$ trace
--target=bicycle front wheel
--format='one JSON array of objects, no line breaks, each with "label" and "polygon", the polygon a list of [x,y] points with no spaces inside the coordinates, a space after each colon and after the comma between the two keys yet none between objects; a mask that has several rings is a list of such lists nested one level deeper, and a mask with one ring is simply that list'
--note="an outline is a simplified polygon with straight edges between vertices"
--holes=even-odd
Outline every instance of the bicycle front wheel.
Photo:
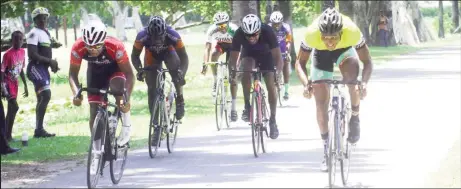
[{"label": "bicycle front wheel", "polygon": [[282,102],[283,96],[282,98],[283,89],[283,85],[277,84],[278,101],[281,108],[283,106]]},{"label": "bicycle front wheel", "polygon": [[336,167],[337,153],[336,154],[337,148],[337,144],[336,146],[337,138],[337,134],[338,115],[337,111],[333,110],[329,116],[330,121],[332,119],[329,131],[330,134],[328,144],[328,156],[327,156],[329,183],[329,187],[332,188],[335,182]]},{"label": "bicycle front wheel", "polygon": [[264,126],[263,129],[260,130],[260,135],[261,145],[263,153],[267,153],[267,137],[269,137],[268,129],[269,127],[269,119],[268,117],[269,113],[264,96],[261,99],[261,105],[262,121]]},{"label": "bicycle front wheel", "polygon": [[[347,185],[348,177],[349,179],[350,161],[352,153],[352,148],[353,150],[354,145],[353,145],[347,141],[347,136],[346,138],[343,134],[341,138],[342,152],[342,157],[340,160],[341,175],[343,184],[345,186]],[[349,122],[345,121],[348,119],[342,119],[342,122],[341,120],[343,131],[346,133],[348,133],[348,127],[345,125]]]},{"label": "bicycle front wheel", "polygon": [[251,106],[250,111],[250,121],[252,133],[252,140],[254,156],[257,158],[259,156],[261,139],[260,137],[261,133],[261,125],[262,127],[260,120],[260,105],[258,101],[259,95],[254,92],[253,94]]},{"label": "bicycle front wheel", "polygon": [[171,100],[170,103],[170,109],[168,110],[168,114],[170,121],[171,126],[168,132],[167,133],[167,148],[169,153],[172,153],[174,150],[174,148],[176,141],[178,130],[179,122],[176,118],[173,112],[176,112],[175,105],[173,102],[175,100]]},{"label": "bicycle front wheel", "polygon": [[[110,162],[110,171],[111,179],[113,184],[118,184],[121,179],[122,178],[126,163],[127,160],[128,144],[119,147],[117,143],[117,139],[115,137],[115,132],[116,134],[115,130],[114,133],[110,133],[110,138],[112,151],[114,152],[113,157]],[[116,127],[116,128],[120,128],[123,126],[122,125]],[[120,121],[116,122],[119,123],[123,123]]]},{"label": "bicycle front wheel", "polygon": [[154,102],[153,110],[151,112],[151,123],[149,129],[149,135],[148,139],[149,153],[150,157],[153,158],[157,155],[159,146],[160,146],[160,140],[162,131],[163,119],[163,104],[160,98],[157,96]]},{"label": "bicycle front wheel", "polygon": [[227,80],[223,82],[227,83],[223,85],[223,99],[224,111],[225,121],[227,128],[230,128],[231,110],[231,100],[229,100],[230,92],[229,84]]},{"label": "bicycle front wheel", "polygon": [[217,81],[216,91],[215,102],[215,114],[217,130],[220,131],[222,128],[223,117],[224,111],[224,107],[222,99],[223,97],[223,90],[222,79],[218,80],[220,81]]},{"label": "bicycle front wheel", "polygon": [[[91,134],[91,138],[88,152],[87,167],[87,184],[88,188],[95,188],[98,182],[103,170],[104,166],[104,160],[103,155],[104,149],[102,149],[103,143],[104,145],[106,135],[104,134],[106,129],[107,120],[103,112],[99,111],[98,112],[94,120]],[[97,167],[94,173],[91,169],[91,167]],[[91,165],[95,163],[97,165]]]}]

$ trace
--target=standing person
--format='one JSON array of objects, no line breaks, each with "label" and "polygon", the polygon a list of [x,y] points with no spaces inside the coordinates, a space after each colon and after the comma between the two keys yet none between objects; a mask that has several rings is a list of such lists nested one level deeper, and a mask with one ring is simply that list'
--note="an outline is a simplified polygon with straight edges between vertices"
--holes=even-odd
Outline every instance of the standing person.
[{"label": "standing person", "polygon": [[[21,149],[16,148],[12,148],[9,146],[5,136],[3,132],[1,135],[0,133],[0,154],[3,155],[14,153],[19,151]],[[0,100],[0,125],[6,125],[5,122],[4,108],[3,107],[2,100]]]},{"label": "standing person", "polygon": [[28,96],[28,89],[23,69],[25,66],[25,50],[21,48],[23,43],[23,39],[24,37],[22,31],[14,31],[11,36],[12,42],[12,47],[6,51],[3,57],[3,61],[1,67],[1,73],[0,77],[2,77],[1,89],[5,97],[8,101],[6,120],[6,140],[11,141],[12,139],[12,130],[16,114],[19,108],[16,100],[18,91],[18,77],[20,76],[22,81],[24,85],[25,91],[23,94],[24,98]]},{"label": "standing person", "polygon": [[380,11],[380,16],[378,24],[378,33],[377,33],[379,37],[380,45],[380,46],[384,46],[387,47],[388,45],[388,37],[389,33],[388,28],[389,19],[385,16],[383,10]]},{"label": "standing person", "polygon": [[36,127],[34,135],[35,138],[48,137],[54,137],[55,133],[48,133],[43,126],[43,122],[47,107],[51,97],[50,82],[50,74],[48,70],[49,66],[54,73],[55,73],[59,70],[57,61],[52,59],[52,53],[50,35],[46,28],[49,15],[48,9],[42,7],[38,7],[32,11],[32,16],[35,26],[28,34],[27,39],[27,47],[29,62],[27,66],[27,75],[29,79],[34,85],[37,98],[36,113]]}]

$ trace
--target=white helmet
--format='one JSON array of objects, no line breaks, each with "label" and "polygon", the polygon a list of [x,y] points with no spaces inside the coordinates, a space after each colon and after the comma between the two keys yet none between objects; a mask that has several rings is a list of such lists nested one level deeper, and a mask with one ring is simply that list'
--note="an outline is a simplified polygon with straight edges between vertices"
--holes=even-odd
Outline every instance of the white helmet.
[{"label": "white helmet", "polygon": [[39,7],[35,9],[34,9],[31,14],[33,20],[36,16],[37,16],[42,14],[45,15],[49,16],[50,15],[48,9],[43,7]]},{"label": "white helmet", "polygon": [[280,11],[276,11],[272,13],[270,17],[270,21],[273,23],[279,23],[283,21],[283,16],[281,12]]},{"label": "white helmet", "polygon": [[253,34],[259,31],[261,27],[261,22],[259,18],[254,14],[249,14],[244,17],[243,16],[242,23],[242,29],[244,33],[249,34]]},{"label": "white helmet", "polygon": [[85,44],[89,46],[97,45],[98,44],[103,43],[106,38],[106,36],[107,34],[105,25],[102,22],[94,20],[92,21],[90,21],[82,30],[82,37]]},{"label": "white helmet", "polygon": [[215,14],[213,19],[215,24],[219,24],[224,23],[229,21],[229,15],[225,12],[219,12]]}]

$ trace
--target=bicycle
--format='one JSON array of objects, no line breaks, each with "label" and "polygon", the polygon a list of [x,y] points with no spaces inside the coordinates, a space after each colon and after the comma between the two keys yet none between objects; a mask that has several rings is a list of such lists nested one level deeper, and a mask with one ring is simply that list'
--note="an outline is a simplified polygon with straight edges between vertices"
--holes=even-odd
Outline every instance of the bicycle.
[{"label": "bicycle", "polygon": [[359,86],[360,97],[362,89],[360,81],[348,82],[334,79],[332,80],[319,80],[310,82],[315,84],[322,83],[326,83],[330,85],[330,94],[331,98],[328,111],[329,117],[329,133],[334,134],[329,136],[328,142],[327,163],[328,167],[329,183],[330,189],[333,185],[335,180],[336,166],[337,161],[340,161],[341,175],[343,185],[346,185],[348,180],[349,172],[350,159],[352,151],[351,149],[355,147],[355,144],[349,143],[344,135],[349,132],[349,127],[345,125],[348,124],[352,112],[350,99],[347,92],[343,92],[346,84]]},{"label": "bicycle", "polygon": [[[282,66],[282,70],[280,70],[280,74],[277,75],[276,85],[277,87],[278,98],[279,106],[282,107],[283,107],[282,100],[284,100],[284,92],[287,92],[284,87],[285,83],[284,85],[283,67],[286,65]],[[292,59],[290,58],[289,57],[289,53],[281,53],[283,60],[287,59],[285,58]],[[285,62],[282,63],[285,64]]]},{"label": "bicycle", "polygon": [[[174,105],[176,96],[176,90],[173,83],[169,80],[166,80],[166,73],[170,71],[161,67],[161,65],[156,65],[142,68],[143,71],[149,71],[155,68],[157,73],[156,86],[155,94],[157,94],[153,102],[150,121],[148,141],[149,151],[150,158],[154,158],[157,154],[162,141],[164,140],[166,135],[167,149],[169,153],[173,152],[176,141],[179,123],[181,125],[181,121],[176,119],[176,114],[172,115],[172,109],[176,109]],[[165,95],[165,85],[167,84],[169,89]]]},{"label": "bicycle", "polygon": [[215,63],[218,67],[217,72],[216,95],[214,95],[215,109],[215,113],[217,130],[219,131],[222,129],[223,119],[223,115],[225,118],[225,120],[227,128],[231,127],[230,126],[231,106],[230,108],[231,102],[231,100],[229,100],[229,75],[227,66],[228,64],[229,63],[220,61],[218,62],[209,62],[205,63],[205,66],[210,65],[214,65]]},{"label": "bicycle", "polygon": [[[269,112],[266,103],[266,97],[265,92],[262,86],[261,80],[262,74],[272,72],[277,72],[274,70],[260,70],[259,68],[255,68],[251,71],[232,71],[235,72],[251,73],[253,81],[252,89],[251,93],[252,93],[251,101],[250,114],[250,124],[252,128],[252,140],[254,156],[259,158],[260,148],[262,149],[263,153],[267,153],[267,141],[266,139],[269,135],[267,128],[269,123]],[[266,134],[266,138],[264,136]]]},{"label": "bicycle", "polygon": [[[90,88],[83,88],[80,83],[79,89],[75,98],[80,98],[83,91],[101,94],[103,95],[104,103],[98,105],[97,113],[94,120],[91,135],[91,140],[88,153],[87,174],[87,184],[88,188],[94,188],[97,184],[100,176],[103,176],[103,169],[106,167],[104,162],[109,161],[111,179],[113,184],[118,184],[122,177],[126,163],[127,157],[127,152],[129,147],[129,143],[122,146],[117,145],[117,138],[115,135],[117,128],[118,120],[121,119],[121,113],[117,105],[108,101],[108,95],[119,96],[123,96],[123,102],[126,102],[126,92],[120,93],[104,89]],[[114,161],[118,161],[121,157],[121,165],[118,174],[115,173],[116,170]],[[98,163],[96,171],[93,178],[91,168],[92,163]],[[100,138],[100,149],[104,150],[97,150],[96,144],[93,143],[98,139],[95,138]],[[107,106],[114,108],[113,113],[108,110]],[[94,159],[99,159],[97,162],[93,162]],[[95,158],[97,155],[100,158]],[[96,148],[93,148],[94,144]]]}]

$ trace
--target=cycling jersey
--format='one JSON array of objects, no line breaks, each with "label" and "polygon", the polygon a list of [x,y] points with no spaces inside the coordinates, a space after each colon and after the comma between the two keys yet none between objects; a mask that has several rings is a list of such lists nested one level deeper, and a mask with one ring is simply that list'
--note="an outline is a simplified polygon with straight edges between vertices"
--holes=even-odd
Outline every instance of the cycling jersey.
[{"label": "cycling jersey", "polygon": [[14,99],[17,97],[18,87],[18,80],[19,76],[25,65],[25,52],[24,48],[16,49],[11,48],[7,50],[3,56],[3,61],[1,67],[1,72],[5,74],[4,81],[5,86],[8,91],[10,98]]},{"label": "cycling jersey", "polygon": [[238,28],[238,26],[230,22],[228,24],[227,30],[223,32],[219,30],[219,27],[215,24],[210,25],[210,26],[207,31],[207,38],[206,42],[209,43],[215,42],[218,43],[232,43],[232,40],[235,33]]},{"label": "cycling jersey", "polygon": [[[128,56],[123,43],[115,38],[111,37],[107,37],[104,42],[104,45],[102,53],[96,57],[90,57],[85,43],[84,43],[82,38],[77,39],[77,40],[72,47],[70,61],[70,63],[76,65],[80,65],[83,59],[88,62],[87,77],[87,86],[91,88],[108,88],[110,80],[117,77],[120,78],[125,79],[123,72],[121,72],[118,66],[120,64],[129,64]],[[88,100],[91,104],[93,101],[98,103],[102,101],[101,96],[89,92],[88,96]]]},{"label": "cycling jersey", "polygon": [[[279,44],[281,52],[285,54],[287,50],[286,45],[292,41],[292,34],[291,29],[289,25],[285,23],[282,23],[278,31],[274,27],[273,29],[277,37],[277,40]],[[272,27],[272,23],[267,24]]]},{"label": "cycling jersey", "polygon": [[165,39],[163,44],[154,44],[153,41],[147,32],[147,27],[143,28],[137,35],[134,45],[134,49],[135,48],[142,51],[144,47],[146,48],[145,55],[144,64],[149,65],[154,63],[161,63],[165,58],[168,53],[174,51],[178,49],[184,48],[184,44],[179,34],[175,30],[168,26],[166,30],[166,34]]},{"label": "cycling jersey", "polygon": [[[48,63],[40,62],[29,57],[29,62],[27,66],[27,75],[34,85],[35,91],[38,93],[44,90],[49,89],[50,79],[50,75],[48,70],[49,66]],[[28,45],[33,45],[37,46],[37,51],[39,55],[51,59],[52,57],[51,39],[50,34],[47,30],[43,30],[35,27],[27,34],[27,41],[26,39]]]},{"label": "cycling jersey", "polygon": [[[360,30],[352,20],[348,17],[342,14],[341,13],[343,24],[341,38],[337,45],[336,44],[335,50],[344,48],[351,47],[359,48],[365,44],[365,41]],[[328,50],[324,43],[321,39],[321,33],[318,26],[319,17],[308,27],[305,36],[305,45],[312,48],[319,50]]]},{"label": "cycling jersey", "polygon": [[259,32],[259,38],[256,44],[250,44],[248,40],[246,39],[245,34],[241,28],[237,29],[237,30],[232,41],[232,51],[241,51],[240,58],[250,57],[254,59],[259,67],[263,70],[273,70],[275,65],[275,61],[272,57],[271,50],[279,47],[276,36],[272,29],[269,25],[265,24],[261,24],[261,28]]}]

